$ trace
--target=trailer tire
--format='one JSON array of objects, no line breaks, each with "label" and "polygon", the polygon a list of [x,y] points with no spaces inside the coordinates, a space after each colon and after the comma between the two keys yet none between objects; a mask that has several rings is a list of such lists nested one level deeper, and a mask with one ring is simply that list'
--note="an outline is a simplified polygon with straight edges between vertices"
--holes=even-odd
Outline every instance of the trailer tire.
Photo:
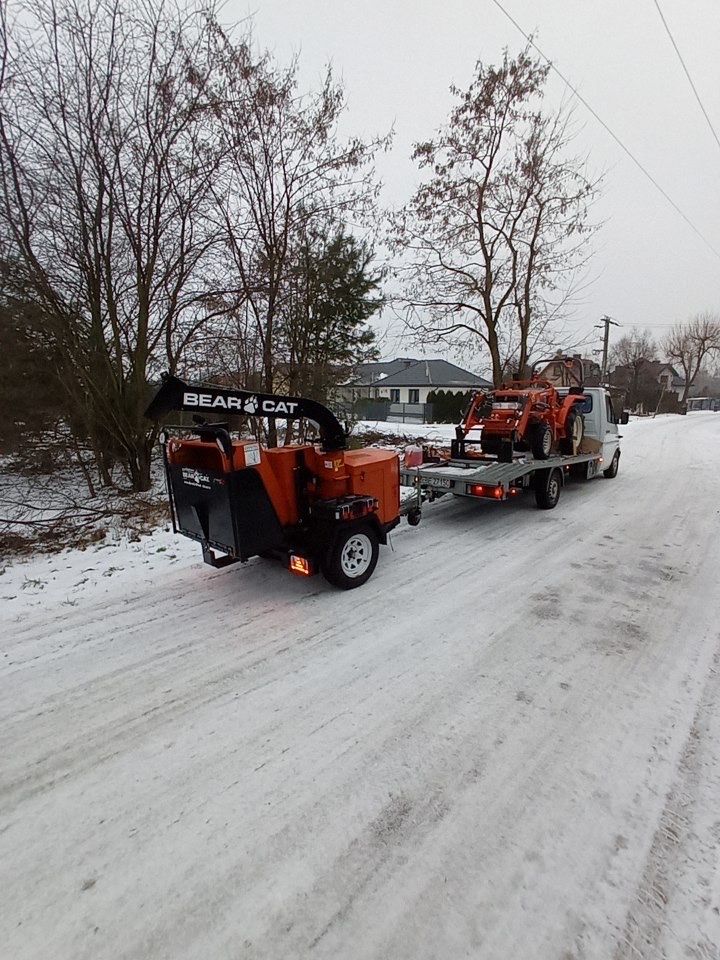
[{"label": "trailer tire", "polygon": [[539,460],[545,460],[550,457],[552,449],[553,436],[551,428],[548,424],[540,422],[533,427],[530,442],[531,449],[534,457]]},{"label": "trailer tire", "polygon": [[619,466],[620,452],[618,449],[614,455],[608,468],[602,472],[605,478],[612,479],[616,477],[618,472]]},{"label": "trailer tire", "polygon": [[407,521],[410,526],[416,526],[420,524],[422,517],[421,510],[416,508],[409,511],[407,515]]},{"label": "trailer tire", "polygon": [[557,468],[553,468],[548,470],[538,471],[535,475],[535,497],[538,508],[543,509],[553,509],[557,504],[559,500],[563,480],[561,471]]},{"label": "trailer tire", "polygon": [[321,563],[321,569],[326,580],[332,585],[342,589],[353,589],[362,585],[371,577],[377,563],[379,552],[379,541],[377,533],[369,523],[339,528],[334,539]]}]

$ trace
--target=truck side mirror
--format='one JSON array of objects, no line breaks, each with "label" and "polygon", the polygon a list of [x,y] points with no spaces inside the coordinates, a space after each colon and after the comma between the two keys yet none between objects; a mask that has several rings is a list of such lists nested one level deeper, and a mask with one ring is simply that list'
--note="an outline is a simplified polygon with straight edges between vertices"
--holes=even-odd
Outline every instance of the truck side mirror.
[{"label": "truck side mirror", "polygon": [[624,425],[629,422],[629,411],[623,409],[620,415],[620,423]]}]

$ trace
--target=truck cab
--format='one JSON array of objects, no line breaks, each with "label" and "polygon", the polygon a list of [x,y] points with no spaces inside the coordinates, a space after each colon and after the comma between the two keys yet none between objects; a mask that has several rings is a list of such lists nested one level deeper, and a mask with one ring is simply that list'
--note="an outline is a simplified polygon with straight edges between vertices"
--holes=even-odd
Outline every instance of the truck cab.
[{"label": "truck cab", "polygon": [[603,460],[596,472],[612,472],[613,477],[617,470],[620,454],[620,441],[619,424],[628,420],[623,410],[619,413],[615,410],[611,396],[606,388],[597,386],[583,388],[585,399],[577,408],[584,418],[584,433],[581,448],[583,452],[598,452]]}]

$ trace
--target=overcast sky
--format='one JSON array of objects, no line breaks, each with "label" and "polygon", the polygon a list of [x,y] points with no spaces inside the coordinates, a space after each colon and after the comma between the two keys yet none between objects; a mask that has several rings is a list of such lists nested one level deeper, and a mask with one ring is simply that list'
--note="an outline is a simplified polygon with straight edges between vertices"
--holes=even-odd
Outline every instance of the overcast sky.
[{"label": "overcast sky", "polygon": [[[468,86],[476,60],[497,62],[505,45],[515,53],[525,40],[490,0],[331,0],[229,0],[224,10],[233,19],[253,14],[257,43],[272,50],[280,61],[300,53],[302,86],[316,85],[328,60],[345,82],[348,105],[345,129],[366,136],[396,129],[392,152],[379,158],[377,167],[385,186],[382,199],[390,206],[405,202],[418,180],[410,155],[413,141],[426,138],[445,120],[452,102],[448,85]],[[707,125],[663,27],[653,0],[503,0],[504,5],[527,32],[535,32],[537,43],[668,192],[701,233],[720,251],[720,149]],[[596,218],[606,221],[594,244],[591,284],[575,311],[578,334],[587,332],[606,313],[625,326],[649,326],[659,339],[675,320],[704,309],[720,310],[720,263],[582,105],[577,104],[578,150],[588,155],[592,169],[606,172],[603,194],[595,209]],[[716,131],[720,134],[720,0],[658,0]],[[547,104],[557,104],[567,89],[554,75],[548,85]],[[390,341],[385,352],[396,353],[396,344]]]}]

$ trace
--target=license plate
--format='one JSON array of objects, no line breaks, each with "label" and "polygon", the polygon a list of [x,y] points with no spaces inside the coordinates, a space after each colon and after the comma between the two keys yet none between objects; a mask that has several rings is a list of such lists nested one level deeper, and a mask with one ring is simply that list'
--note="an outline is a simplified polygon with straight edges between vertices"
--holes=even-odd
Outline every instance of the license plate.
[{"label": "license plate", "polygon": [[450,488],[452,485],[452,480],[448,478],[438,478],[432,477],[428,479],[428,485],[437,488]]}]

